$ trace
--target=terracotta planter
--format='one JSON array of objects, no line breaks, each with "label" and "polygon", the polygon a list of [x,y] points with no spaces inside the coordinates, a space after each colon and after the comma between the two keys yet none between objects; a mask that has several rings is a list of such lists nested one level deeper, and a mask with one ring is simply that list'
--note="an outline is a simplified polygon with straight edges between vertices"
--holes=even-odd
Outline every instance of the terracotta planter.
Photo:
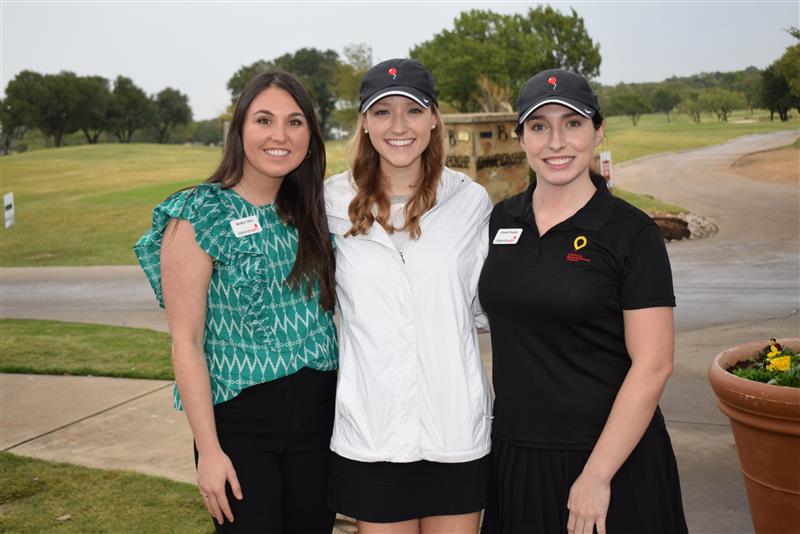
[{"label": "terracotta planter", "polygon": [[[749,359],[766,346],[766,341],[738,345],[717,355],[710,365],[708,375],[721,411],[729,417],[745,481],[753,525],[758,534],[797,533],[800,529],[800,389],[770,385],[736,377],[725,370],[739,361]],[[800,350],[800,338],[779,339],[780,343],[796,351]]]}]

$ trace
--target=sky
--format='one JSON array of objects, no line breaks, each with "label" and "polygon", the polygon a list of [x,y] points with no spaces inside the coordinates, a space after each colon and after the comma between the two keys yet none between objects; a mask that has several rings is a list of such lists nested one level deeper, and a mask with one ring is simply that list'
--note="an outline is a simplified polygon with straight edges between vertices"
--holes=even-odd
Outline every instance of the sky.
[{"label": "sky", "polygon": [[[374,61],[407,56],[410,49],[452,26],[460,11],[471,9],[486,9],[505,14],[526,12],[536,2],[411,2],[327,2],[111,1],[56,2],[0,0],[0,97],[9,81],[24,69],[53,74],[66,69],[80,75],[98,75],[111,79],[120,74],[131,78],[150,95],[170,86],[188,95],[196,120],[213,118],[223,112],[230,101],[226,82],[240,67],[261,59],[268,60],[304,47],[341,51],[347,44],[366,43],[372,47]],[[602,61],[598,81],[604,84],[651,81],[703,72],[740,70],[750,66],[765,68],[796,42],[784,29],[800,25],[800,1],[788,1],[550,2],[553,7],[567,14],[572,7],[583,19],[588,33],[600,46]]]}]

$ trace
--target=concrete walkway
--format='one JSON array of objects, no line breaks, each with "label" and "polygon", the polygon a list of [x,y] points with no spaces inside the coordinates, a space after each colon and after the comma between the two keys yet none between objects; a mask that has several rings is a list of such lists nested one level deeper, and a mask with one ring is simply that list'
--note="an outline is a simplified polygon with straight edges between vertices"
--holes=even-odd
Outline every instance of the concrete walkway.
[{"label": "concrete walkway", "polygon": [[[615,180],[620,187],[648,193],[711,217],[720,227],[720,234],[707,240],[671,243],[668,247],[672,262],[679,306],[676,311],[677,326],[676,367],[661,404],[668,423],[680,469],[687,520],[693,533],[752,533],[742,477],[727,419],[718,411],[705,375],[709,360],[724,348],[752,340],[799,335],[800,261],[798,254],[798,187],[756,182],[727,173],[727,165],[745,153],[789,144],[799,134],[786,132],[741,138],[727,144],[686,153],[648,158],[617,167]],[[169,382],[104,378],[0,375],[0,449],[19,454],[104,468],[122,468],[194,482],[190,433],[182,414],[171,410]],[[74,268],[0,269],[1,317],[45,318],[165,329],[163,314],[155,305],[145,279],[135,266]],[[492,370],[488,336],[481,336],[482,354],[488,370]]]}]

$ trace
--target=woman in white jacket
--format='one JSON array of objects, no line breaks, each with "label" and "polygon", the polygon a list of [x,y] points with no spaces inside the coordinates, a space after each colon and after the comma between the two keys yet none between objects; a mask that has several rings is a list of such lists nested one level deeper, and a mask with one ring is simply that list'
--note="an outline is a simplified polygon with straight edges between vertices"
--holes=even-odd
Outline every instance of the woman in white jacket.
[{"label": "woman in white jacket", "polygon": [[335,235],[337,300],[340,307],[340,371],[331,449],[335,452],[329,505],[336,511],[357,518],[359,532],[478,532],[479,512],[485,505],[490,446],[491,392],[480,358],[476,328],[480,315],[476,299],[477,282],[488,244],[487,224],[492,205],[485,190],[465,175],[445,168],[443,136],[432,76],[420,63],[406,59],[392,59],[376,65],[368,71],[360,87],[360,120],[352,169],[331,178],[326,185],[326,207],[330,231]]}]

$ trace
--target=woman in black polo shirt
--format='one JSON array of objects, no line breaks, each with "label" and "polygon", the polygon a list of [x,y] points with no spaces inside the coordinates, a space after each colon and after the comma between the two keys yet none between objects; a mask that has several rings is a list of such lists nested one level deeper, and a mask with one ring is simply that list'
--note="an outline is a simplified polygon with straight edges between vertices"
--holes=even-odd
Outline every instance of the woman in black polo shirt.
[{"label": "woman in black polo shirt", "polygon": [[604,126],[595,94],[583,78],[565,70],[548,70],[531,77],[522,88],[517,104],[519,114],[517,134],[536,178],[527,190],[496,205],[490,220],[490,250],[480,278],[479,297],[491,325],[496,402],[493,429],[493,475],[483,529],[485,533],[555,532],[586,533],[681,533],[686,532],[676,463],[664,421],[657,404],[672,369],[674,334],[672,309],[675,303],[668,257],[659,230],[646,214],[610,194],[602,178],[589,170],[594,148],[602,139]]}]

